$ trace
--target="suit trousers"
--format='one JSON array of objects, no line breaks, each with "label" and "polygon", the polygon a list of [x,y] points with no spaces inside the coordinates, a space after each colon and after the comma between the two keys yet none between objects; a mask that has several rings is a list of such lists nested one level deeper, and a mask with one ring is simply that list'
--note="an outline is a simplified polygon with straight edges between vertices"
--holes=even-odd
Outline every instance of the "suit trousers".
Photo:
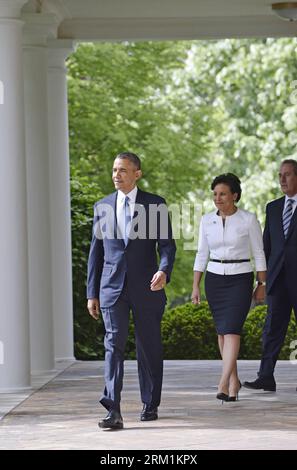
[{"label": "suit trousers", "polygon": [[284,268],[283,268],[275,281],[270,293],[267,297],[268,311],[263,330],[262,341],[263,349],[260,367],[258,374],[261,377],[269,379],[273,377],[275,367],[280,351],[285,339],[292,310],[293,308],[297,322],[297,291],[291,287],[286,276],[287,276]]},{"label": "suit trousers", "polygon": [[124,355],[126,343],[128,338],[130,309],[132,312],[135,329],[136,352],[137,357],[139,381],[142,403],[156,407],[160,405],[163,373],[163,355],[161,335],[161,321],[165,305],[155,306],[150,306],[148,302],[140,304],[134,301],[133,296],[133,288],[130,289],[126,278],[123,289],[117,301],[113,306],[102,308],[101,310],[106,332],[104,341],[105,349],[105,388],[100,402],[107,410],[114,409],[120,410],[121,393],[123,384],[124,366]]}]

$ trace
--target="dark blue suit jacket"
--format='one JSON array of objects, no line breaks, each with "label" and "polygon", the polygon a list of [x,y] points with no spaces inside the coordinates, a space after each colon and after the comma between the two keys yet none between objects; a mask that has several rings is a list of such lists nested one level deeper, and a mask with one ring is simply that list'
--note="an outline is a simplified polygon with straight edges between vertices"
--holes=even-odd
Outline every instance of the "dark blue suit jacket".
[{"label": "dark blue suit jacket", "polygon": [[285,200],[285,196],[269,203],[266,208],[266,219],[263,237],[264,247],[267,263],[267,294],[270,294],[278,275],[283,267],[285,268],[288,285],[291,291],[297,295],[297,210],[295,209],[288,231],[287,238],[284,237],[282,222],[282,217]]},{"label": "dark blue suit jacket", "polygon": [[[116,208],[117,192],[106,197],[95,204],[94,214],[93,236],[90,249],[88,265],[87,298],[100,298],[100,307],[110,307],[116,302],[123,288],[126,275],[128,284],[131,289],[130,293],[135,303],[149,302],[152,306],[157,308],[165,304],[166,298],[164,290],[156,291],[151,291],[150,282],[154,274],[160,269],[167,274],[167,282],[169,282],[175,256],[176,247],[172,235],[172,231],[165,200],[159,196],[138,190],[135,202],[141,209],[144,232],[135,239],[130,239],[126,247],[122,238],[117,237]],[[168,224],[168,234],[164,238],[161,229],[161,218],[157,217],[155,227],[149,219],[149,209],[150,205],[161,206],[166,207],[163,216]],[[139,215],[135,208],[134,219]],[[160,258],[158,263],[157,250]]]}]

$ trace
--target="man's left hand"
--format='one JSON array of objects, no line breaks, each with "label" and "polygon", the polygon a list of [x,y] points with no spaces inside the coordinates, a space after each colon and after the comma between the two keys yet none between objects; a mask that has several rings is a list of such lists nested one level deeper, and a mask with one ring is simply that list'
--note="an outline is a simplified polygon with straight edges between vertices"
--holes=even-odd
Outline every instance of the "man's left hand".
[{"label": "man's left hand", "polygon": [[161,271],[157,271],[154,275],[151,281],[151,290],[154,291],[160,290],[164,288],[166,284],[166,282],[167,276],[165,272]]}]

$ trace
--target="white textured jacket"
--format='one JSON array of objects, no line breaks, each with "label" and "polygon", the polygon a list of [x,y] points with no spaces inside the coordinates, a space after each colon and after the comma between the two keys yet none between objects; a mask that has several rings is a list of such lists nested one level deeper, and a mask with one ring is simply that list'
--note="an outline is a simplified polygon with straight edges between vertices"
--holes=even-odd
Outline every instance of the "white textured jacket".
[{"label": "white textured jacket", "polygon": [[245,210],[238,209],[233,215],[226,217],[224,227],[222,217],[215,211],[205,215],[201,219],[199,233],[198,249],[194,265],[194,271],[204,272],[206,268],[210,272],[225,275],[237,274],[250,272],[254,270],[251,262],[233,263],[227,264],[209,261],[209,259],[224,260],[253,259],[256,271],[266,271],[266,262],[263,247],[262,233],[260,225],[255,215]]}]

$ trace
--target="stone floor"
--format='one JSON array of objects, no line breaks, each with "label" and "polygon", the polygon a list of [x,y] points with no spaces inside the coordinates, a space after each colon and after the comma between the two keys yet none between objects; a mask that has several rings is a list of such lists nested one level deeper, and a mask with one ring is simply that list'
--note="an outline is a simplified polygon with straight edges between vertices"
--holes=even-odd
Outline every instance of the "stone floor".
[{"label": "stone floor", "polygon": [[[122,411],[125,427],[122,431],[100,430],[97,425],[98,418],[105,415],[104,409],[98,405],[98,396],[103,384],[103,362],[76,362],[32,394],[9,412],[0,422],[0,449],[102,449],[106,450],[121,449],[151,449],[155,450],[182,449],[186,450],[215,449],[297,449],[297,366],[285,361],[279,361],[276,373],[277,393],[241,389],[238,402],[221,404],[215,397],[217,383],[221,367],[221,361],[165,361],[165,368],[162,405],[159,410],[159,421],[143,423],[139,421],[140,403],[136,365],[135,361],[127,361],[125,367],[125,384],[122,400]],[[239,361],[239,369],[241,380],[255,379],[258,361]],[[0,396],[0,409],[4,398]]]}]

